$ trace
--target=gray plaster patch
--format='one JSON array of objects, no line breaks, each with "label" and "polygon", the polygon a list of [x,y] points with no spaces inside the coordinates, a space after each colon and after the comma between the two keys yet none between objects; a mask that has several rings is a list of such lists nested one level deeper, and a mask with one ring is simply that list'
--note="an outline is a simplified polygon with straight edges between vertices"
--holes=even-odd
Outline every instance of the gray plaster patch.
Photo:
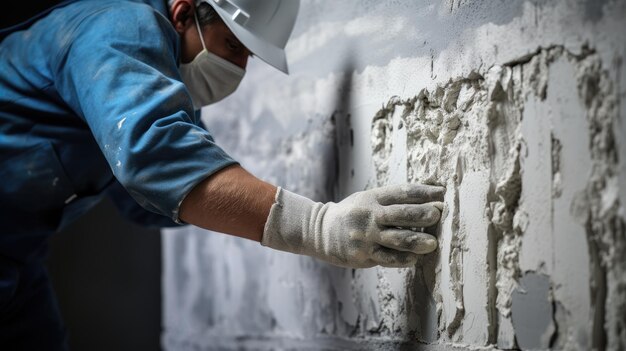
[{"label": "gray plaster patch", "polygon": [[551,338],[556,329],[553,317],[553,307],[550,289],[550,278],[545,275],[532,272],[527,272],[520,280],[519,285],[512,294],[512,320],[518,345],[521,349],[545,349],[549,348]]},{"label": "gray plaster patch", "polygon": [[603,17],[603,11],[604,5],[610,1],[608,0],[587,0],[584,7],[585,11],[584,12],[586,19],[595,22],[599,20]]}]

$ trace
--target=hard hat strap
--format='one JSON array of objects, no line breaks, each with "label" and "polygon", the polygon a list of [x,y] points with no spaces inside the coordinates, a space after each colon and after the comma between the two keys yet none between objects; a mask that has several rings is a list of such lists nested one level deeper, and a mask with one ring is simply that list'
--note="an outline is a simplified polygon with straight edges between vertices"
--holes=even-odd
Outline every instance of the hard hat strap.
[{"label": "hard hat strap", "polygon": [[202,33],[201,29],[197,16],[196,11],[194,11],[194,18],[195,22],[198,32],[202,45],[204,50],[206,50],[206,46],[204,42]]}]

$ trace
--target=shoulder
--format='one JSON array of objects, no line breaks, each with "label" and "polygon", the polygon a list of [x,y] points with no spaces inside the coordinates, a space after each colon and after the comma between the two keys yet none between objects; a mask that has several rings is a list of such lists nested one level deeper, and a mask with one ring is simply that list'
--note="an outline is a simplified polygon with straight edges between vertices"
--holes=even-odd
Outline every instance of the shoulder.
[{"label": "shoulder", "polygon": [[86,0],[77,2],[71,11],[67,13],[65,18],[70,18],[77,13],[81,13],[81,18],[74,28],[71,38],[61,50],[57,59],[53,61],[54,72],[63,72],[67,67],[78,66],[86,66],[91,71],[100,71],[99,65],[106,63],[126,67],[134,63],[143,62],[164,71],[172,73],[176,67],[179,43],[178,35],[169,20],[155,9],[148,5],[131,1],[97,1]]},{"label": "shoulder", "polygon": [[[124,54],[138,58],[148,55],[153,58],[156,53],[160,56],[167,55],[175,55],[178,51],[178,35],[169,20],[155,9],[146,4],[130,1],[81,1],[85,15],[76,28],[74,39],[71,45],[73,52],[80,51],[92,52],[96,50],[103,52],[109,49],[113,49],[120,54]],[[84,4],[98,2],[91,6]]]},{"label": "shoulder", "polygon": [[[83,30],[88,30],[99,31],[104,35],[109,35],[113,33],[124,33],[128,35],[139,35],[143,36],[153,34],[160,34],[169,36],[176,35],[171,22],[167,18],[154,8],[146,4],[132,1],[98,1],[96,6],[82,5],[90,7],[85,11],[89,13],[84,19],[81,26]],[[91,1],[83,1],[82,3],[93,2]]]}]

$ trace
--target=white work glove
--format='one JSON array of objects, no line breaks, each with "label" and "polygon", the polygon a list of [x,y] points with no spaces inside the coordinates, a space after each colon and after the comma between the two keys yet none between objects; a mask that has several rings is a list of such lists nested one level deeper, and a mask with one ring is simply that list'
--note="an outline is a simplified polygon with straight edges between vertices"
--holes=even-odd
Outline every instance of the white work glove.
[{"label": "white work glove", "polygon": [[338,203],[320,203],[279,188],[265,226],[261,244],[279,250],[315,257],[339,266],[355,268],[365,268],[377,265],[388,267],[407,267],[415,264],[419,255],[431,252],[437,248],[437,240],[432,235],[411,230],[434,226],[440,221],[444,188],[435,186],[409,184],[389,186],[355,193]]}]

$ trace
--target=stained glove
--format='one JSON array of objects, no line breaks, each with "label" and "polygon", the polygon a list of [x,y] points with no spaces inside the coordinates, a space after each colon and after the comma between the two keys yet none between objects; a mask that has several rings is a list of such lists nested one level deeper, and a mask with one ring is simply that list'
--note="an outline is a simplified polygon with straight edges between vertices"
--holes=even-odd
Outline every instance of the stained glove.
[{"label": "stained glove", "polygon": [[338,203],[331,202],[323,204],[279,188],[265,226],[261,244],[279,250],[315,257],[339,266],[355,268],[365,268],[377,265],[388,267],[404,267],[414,265],[419,255],[431,252],[437,248],[437,240],[431,235],[413,230],[436,225],[440,219],[445,188],[413,184],[389,186],[355,193]]}]

